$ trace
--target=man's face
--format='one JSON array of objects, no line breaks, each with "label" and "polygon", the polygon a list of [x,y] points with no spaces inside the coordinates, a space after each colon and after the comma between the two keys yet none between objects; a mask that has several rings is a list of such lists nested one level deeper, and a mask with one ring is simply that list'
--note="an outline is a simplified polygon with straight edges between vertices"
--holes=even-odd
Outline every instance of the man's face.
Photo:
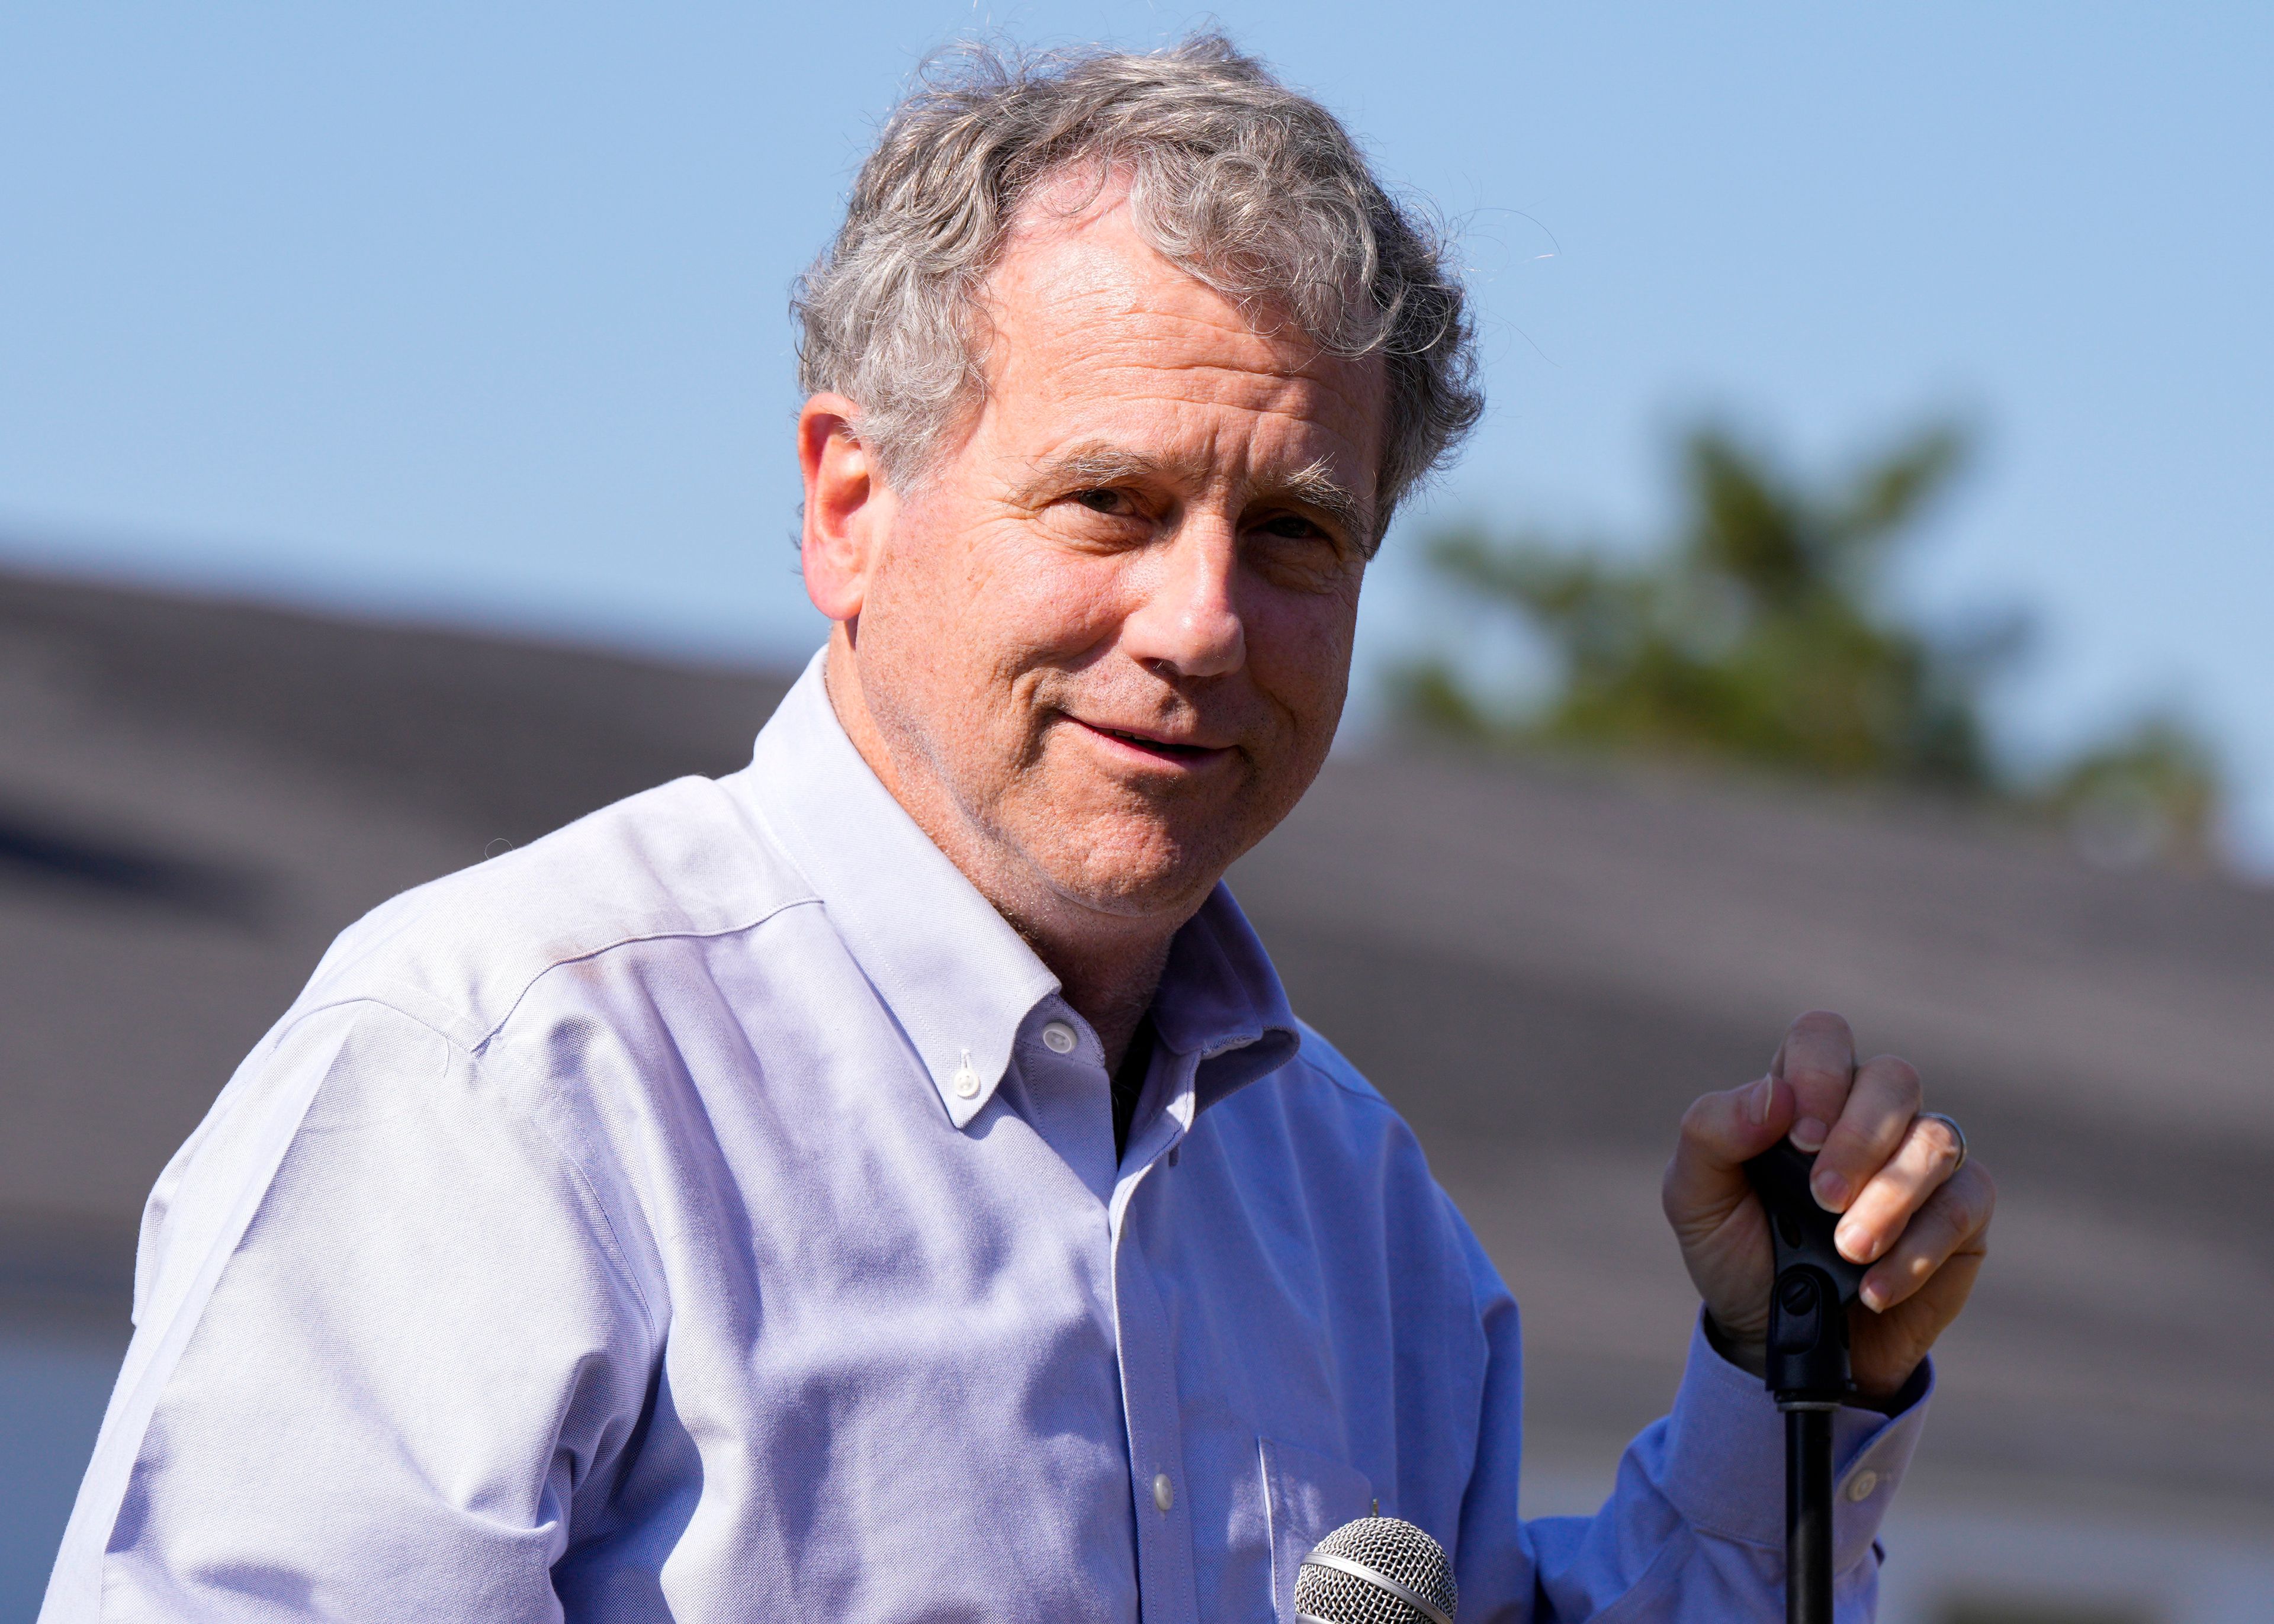
[{"label": "man's face", "polygon": [[1276,824],[1313,780],[1332,741],[1345,694],[1357,600],[1372,532],[1385,383],[1379,362],[1321,357],[1301,337],[1259,333],[1238,308],[1158,258],[1110,195],[1072,221],[1050,220],[1015,238],[988,288],[988,388],[968,431],[911,490],[888,493],[845,643],[899,799],[986,894],[1016,918],[1086,913],[1139,920],[1189,914],[1232,861]]}]

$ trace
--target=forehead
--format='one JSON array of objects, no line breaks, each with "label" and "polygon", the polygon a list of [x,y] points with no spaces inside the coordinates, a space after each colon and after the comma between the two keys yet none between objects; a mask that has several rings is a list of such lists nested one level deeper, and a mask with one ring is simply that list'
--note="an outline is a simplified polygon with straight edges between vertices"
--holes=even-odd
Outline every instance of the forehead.
[{"label": "forehead", "polygon": [[990,323],[983,432],[1038,456],[1076,440],[1140,439],[1163,451],[1254,464],[1328,462],[1344,484],[1371,495],[1382,437],[1387,382],[1379,357],[1327,355],[1275,312],[1248,312],[1160,256],[1139,234],[1124,199],[1109,191],[1073,214],[1030,207],[989,281],[983,299]]}]

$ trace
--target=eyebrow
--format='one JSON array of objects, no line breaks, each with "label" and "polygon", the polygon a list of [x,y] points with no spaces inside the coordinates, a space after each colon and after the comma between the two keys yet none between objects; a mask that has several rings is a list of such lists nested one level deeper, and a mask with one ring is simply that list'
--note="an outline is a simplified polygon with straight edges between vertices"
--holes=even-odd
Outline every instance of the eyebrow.
[{"label": "eyebrow", "polygon": [[[1090,442],[1036,463],[1020,492],[1022,500],[1039,500],[1056,488],[1110,486],[1135,479],[1182,471],[1173,463],[1105,442]],[[1322,456],[1292,472],[1260,482],[1253,493],[1262,500],[1283,500],[1310,509],[1334,521],[1365,557],[1371,560],[1379,545],[1369,505],[1332,475]]]}]

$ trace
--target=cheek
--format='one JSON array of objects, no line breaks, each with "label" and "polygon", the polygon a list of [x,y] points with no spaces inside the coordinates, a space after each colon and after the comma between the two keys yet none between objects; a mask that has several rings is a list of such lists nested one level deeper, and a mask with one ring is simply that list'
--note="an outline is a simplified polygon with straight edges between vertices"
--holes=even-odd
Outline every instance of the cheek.
[{"label": "cheek", "polygon": [[862,635],[892,645],[891,661],[948,703],[978,703],[1003,718],[1001,687],[1046,664],[1061,664],[1099,642],[1111,626],[1116,582],[1111,563],[1034,544],[1016,525],[966,522],[905,528],[895,539],[895,552],[872,594]]},{"label": "cheek", "polygon": [[1330,736],[1346,695],[1355,628],[1355,590],[1347,596],[1263,594],[1244,612],[1248,660],[1256,685],[1306,726],[1322,726]]},{"label": "cheek", "polygon": [[1106,641],[1114,624],[1120,583],[1113,561],[1032,543],[1014,531],[998,538],[984,538],[973,551],[963,590],[969,619],[991,666],[1013,677],[1044,663],[1061,665]]}]

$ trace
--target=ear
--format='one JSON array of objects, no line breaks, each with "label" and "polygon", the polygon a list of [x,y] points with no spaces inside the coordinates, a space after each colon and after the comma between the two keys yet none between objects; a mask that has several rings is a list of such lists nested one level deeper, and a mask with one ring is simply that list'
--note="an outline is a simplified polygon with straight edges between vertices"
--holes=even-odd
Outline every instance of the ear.
[{"label": "ear", "polygon": [[847,397],[819,393],[804,403],[798,423],[798,445],[804,493],[801,551],[802,572],[810,600],[830,620],[847,623],[857,620],[883,541],[889,533],[896,504],[854,429],[856,407]]}]

